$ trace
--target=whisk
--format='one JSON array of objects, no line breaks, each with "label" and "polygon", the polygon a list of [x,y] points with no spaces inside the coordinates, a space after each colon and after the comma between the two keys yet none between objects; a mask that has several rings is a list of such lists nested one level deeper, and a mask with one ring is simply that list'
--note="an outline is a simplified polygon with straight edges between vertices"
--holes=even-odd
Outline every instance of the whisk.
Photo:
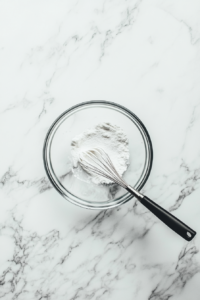
[{"label": "whisk", "polygon": [[170,213],[151,200],[146,196],[141,193],[126,183],[120,176],[107,153],[101,148],[93,148],[88,150],[81,152],[79,159],[80,164],[83,169],[87,172],[92,175],[96,175],[101,176],[110,180],[110,181],[119,185],[130,193],[134,196],[148,209],[169,227],[173,230],[183,238],[188,241],[192,240],[196,234],[196,232],[181,221]]}]

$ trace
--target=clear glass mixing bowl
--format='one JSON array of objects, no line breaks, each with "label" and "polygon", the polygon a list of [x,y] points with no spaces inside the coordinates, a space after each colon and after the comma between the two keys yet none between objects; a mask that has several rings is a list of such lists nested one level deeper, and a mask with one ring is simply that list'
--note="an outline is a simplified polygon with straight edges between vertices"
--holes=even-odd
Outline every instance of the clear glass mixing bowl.
[{"label": "clear glass mixing bowl", "polygon": [[128,184],[139,190],[143,187],[147,180],[151,170],[153,158],[153,151],[150,137],[144,125],[136,115],[126,108],[116,103],[105,101],[87,101],[74,106],[67,110],[55,120],[48,131],[44,143],[43,154],[44,166],[48,177],[52,184],[63,197],[72,203],[85,208],[94,209],[106,209],[118,206],[130,200],[133,196],[124,189],[114,184],[108,185],[97,185],[86,180],[81,180],[75,176],[72,170],[72,162],[70,145],[73,137],[94,126],[102,122],[109,122],[121,127],[127,135],[129,140],[130,160],[130,164],[126,172],[123,177]]}]

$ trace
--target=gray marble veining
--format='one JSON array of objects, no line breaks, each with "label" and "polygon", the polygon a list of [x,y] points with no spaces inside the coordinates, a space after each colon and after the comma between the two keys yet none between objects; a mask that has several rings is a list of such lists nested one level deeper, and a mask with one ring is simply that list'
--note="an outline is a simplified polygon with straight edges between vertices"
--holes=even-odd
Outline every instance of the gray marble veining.
[{"label": "gray marble veining", "polygon": [[[200,146],[199,139],[200,117],[200,5],[199,1],[147,1],[123,0],[87,1],[26,1],[2,0],[0,4],[0,135],[1,139],[0,174],[0,298],[7,300],[43,300],[71,300],[80,299],[101,300],[105,299],[114,300],[122,299],[131,300],[200,300],[200,237]],[[93,99],[113,101],[129,108],[143,121],[151,136],[154,149],[154,161],[151,176],[142,191],[197,231],[196,239],[188,243],[166,227],[134,199],[119,208],[105,211],[90,211],[72,205],[62,198],[49,183],[43,166],[42,155],[43,142],[48,129],[57,116],[72,105]]]}]

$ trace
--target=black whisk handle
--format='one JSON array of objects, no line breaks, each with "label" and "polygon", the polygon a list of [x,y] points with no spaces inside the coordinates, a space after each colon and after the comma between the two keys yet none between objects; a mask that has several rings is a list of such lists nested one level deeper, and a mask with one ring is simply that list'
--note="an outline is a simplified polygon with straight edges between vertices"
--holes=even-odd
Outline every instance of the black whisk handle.
[{"label": "black whisk handle", "polygon": [[170,228],[178,234],[183,238],[188,241],[192,240],[196,234],[196,232],[177,218],[169,212],[167,211],[163,208],[150,199],[134,189],[132,187],[128,186],[127,190],[131,193],[149,210]]},{"label": "black whisk handle", "polygon": [[188,241],[191,241],[194,237],[196,234],[196,232],[177,218],[173,215],[148,198],[148,197],[145,196],[139,201],[147,208],[163,222],[169,227],[183,238]]}]

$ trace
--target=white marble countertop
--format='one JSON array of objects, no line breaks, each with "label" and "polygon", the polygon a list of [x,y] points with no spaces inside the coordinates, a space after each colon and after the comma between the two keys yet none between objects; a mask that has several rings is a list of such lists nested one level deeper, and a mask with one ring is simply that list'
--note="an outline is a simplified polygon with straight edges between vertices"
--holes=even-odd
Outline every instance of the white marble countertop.
[{"label": "white marble countertop", "polygon": [[[0,174],[0,298],[6,300],[14,299],[21,300],[73,300],[77,299],[104,300],[133,300],[200,300],[200,294],[200,183],[200,31],[200,1],[188,1],[121,1],[101,1],[55,0],[49,1],[1,0],[0,5],[0,132],[1,141]],[[154,162],[150,177],[142,191],[198,232],[196,236],[189,244],[165,226],[134,199],[117,209],[103,211],[93,211],[79,208],[69,203],[50,185],[43,166],[42,151],[45,136],[50,125],[63,111],[76,104],[93,99],[113,101],[129,108],[144,122],[152,139],[154,150]]]}]

